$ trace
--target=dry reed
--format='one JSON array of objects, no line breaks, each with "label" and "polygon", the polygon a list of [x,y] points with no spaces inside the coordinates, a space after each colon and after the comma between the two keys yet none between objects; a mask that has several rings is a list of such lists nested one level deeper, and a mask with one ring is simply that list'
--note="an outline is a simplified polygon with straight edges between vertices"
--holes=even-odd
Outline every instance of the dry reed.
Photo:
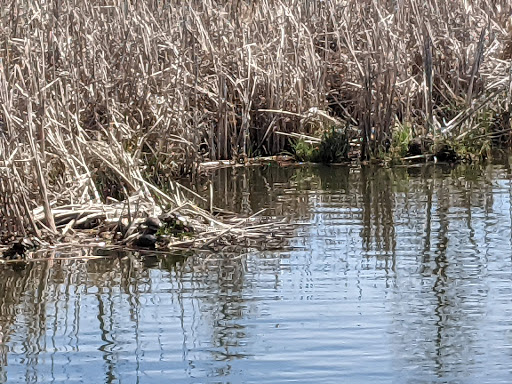
[{"label": "dry reed", "polygon": [[[511,1],[365,0],[172,1],[108,0],[0,1],[0,230],[19,233],[62,232],[70,224],[58,220],[64,207],[84,207],[103,204],[110,198],[142,197],[147,207],[153,207],[159,190],[152,183],[162,184],[175,174],[192,172],[201,161],[238,158],[259,154],[276,154],[287,146],[288,136],[275,133],[302,133],[299,118],[312,108],[329,112],[348,124],[357,125],[363,142],[363,157],[370,157],[387,146],[397,124],[409,124],[416,135],[456,136],[479,125],[473,121],[479,109],[489,106],[498,113],[510,113],[512,31],[505,29],[512,10]],[[184,197],[175,186],[164,203],[172,208],[182,206]],[[288,111],[287,115],[267,111]]]}]

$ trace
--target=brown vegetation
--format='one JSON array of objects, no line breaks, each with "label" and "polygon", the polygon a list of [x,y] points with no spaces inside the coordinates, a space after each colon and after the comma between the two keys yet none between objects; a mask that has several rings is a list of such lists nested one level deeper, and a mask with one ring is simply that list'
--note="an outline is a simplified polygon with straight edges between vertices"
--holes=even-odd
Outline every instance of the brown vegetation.
[{"label": "brown vegetation", "polygon": [[[512,37],[505,27],[512,10],[510,0],[439,1],[435,0],[217,1],[212,0],[180,2],[100,0],[0,1],[0,230],[15,232],[60,232],[70,224],[55,220],[53,210],[63,206],[71,210],[137,196],[151,206],[163,195],[153,185],[163,185],[174,175],[192,172],[201,161],[280,153],[287,146],[288,138],[275,132],[297,132],[304,128],[300,118],[313,108],[329,112],[347,126],[356,126],[363,142],[362,157],[369,158],[388,147],[397,126],[410,126],[414,136],[442,136],[457,138],[485,125],[480,111],[486,109],[508,117],[510,110],[510,74]],[[173,186],[162,204],[174,208],[184,204],[178,185]],[[499,127],[498,132],[510,130],[510,118],[507,127]],[[81,214],[69,220],[81,220]]]}]

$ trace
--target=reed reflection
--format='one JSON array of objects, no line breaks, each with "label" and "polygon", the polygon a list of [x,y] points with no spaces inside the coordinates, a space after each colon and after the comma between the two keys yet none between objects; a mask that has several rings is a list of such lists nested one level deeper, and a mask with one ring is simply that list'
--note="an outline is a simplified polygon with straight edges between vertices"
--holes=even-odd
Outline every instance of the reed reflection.
[{"label": "reed reflection", "polygon": [[224,254],[196,256],[184,260],[183,264],[174,266],[176,274],[176,283],[180,285],[180,289],[176,293],[178,300],[184,304],[184,314],[181,320],[184,335],[183,348],[185,360],[190,361],[190,373],[193,377],[198,371],[206,371],[208,376],[225,376],[232,373],[231,361],[235,359],[244,359],[247,354],[245,347],[248,342],[244,322],[240,320],[247,317],[250,311],[255,309],[244,299],[245,275],[244,257],[239,254],[222,253]]},{"label": "reed reflection", "polygon": [[[310,167],[223,169],[211,175],[216,206],[249,215],[267,207],[269,215],[298,223],[287,247],[278,251],[222,250],[218,253],[158,256],[121,253],[99,260],[58,260],[29,264],[21,271],[5,264],[0,271],[0,324],[3,334],[0,358],[3,375],[0,381],[70,382],[84,374],[93,382],[115,382],[169,377],[192,378],[244,381],[247,376],[257,377],[262,368],[277,369],[283,359],[298,359],[311,347],[310,363],[325,364],[330,357],[336,360],[328,369],[354,366],[364,371],[364,356],[375,353],[392,365],[398,382],[463,380],[468,375],[489,364],[486,353],[505,364],[508,355],[488,351],[486,335],[495,343],[501,339],[487,322],[494,321],[494,329],[512,329],[500,314],[488,320],[488,312],[506,306],[506,293],[512,293],[512,260],[510,256],[512,230],[510,167],[459,166],[455,168],[440,165],[390,169],[367,167]],[[389,355],[375,350],[378,343]],[[300,375],[300,363],[292,367]],[[364,339],[369,331],[375,340]]]},{"label": "reed reflection", "polygon": [[[262,205],[274,206],[271,199],[285,200],[286,209],[315,224],[303,233],[299,228],[297,235],[306,237],[315,256],[337,250],[342,243],[347,253],[347,245],[358,239],[360,252],[348,252],[346,270],[362,268],[386,271],[386,279],[394,288],[394,308],[393,321],[401,327],[392,331],[397,337],[395,343],[397,358],[407,361],[410,367],[424,367],[424,374],[443,378],[450,374],[462,375],[469,369],[468,362],[478,360],[476,339],[489,302],[485,280],[489,254],[494,253],[496,226],[498,222],[511,223],[510,197],[497,192],[495,181],[501,172],[500,167],[461,166],[455,167],[439,165],[407,168],[387,169],[366,167],[356,170],[345,167],[288,169],[274,175],[277,188],[270,182],[267,194],[252,188],[249,192],[251,201],[257,208],[259,194],[267,200]],[[306,254],[302,263],[308,271],[316,261]],[[312,283],[311,273],[304,273],[301,285],[305,286]],[[237,199],[227,199],[233,203],[232,209],[237,210]],[[358,236],[349,228],[362,227]],[[503,229],[510,239],[510,223]],[[500,196],[499,208],[495,199]],[[288,192],[288,199],[281,198]]]},{"label": "reed reflection", "polygon": [[[420,247],[414,247],[415,239],[406,237],[412,247],[420,250],[419,258],[405,252],[397,264],[395,321],[405,328],[406,332],[394,331],[398,337],[396,353],[411,364],[405,370],[411,369],[412,362],[421,368],[425,377],[434,376],[438,378],[465,376],[471,369],[471,364],[479,358],[475,341],[480,331],[481,321],[485,316],[488,302],[485,278],[487,263],[485,255],[493,246],[486,238],[487,227],[480,225],[486,222],[490,216],[495,214],[509,216],[509,209],[494,213],[491,202],[496,192],[488,180],[497,176],[486,174],[484,169],[472,167],[459,167],[455,169],[443,168],[434,168],[418,174],[419,180],[411,184],[411,188],[422,188],[420,202],[406,202],[411,212],[400,212],[400,216],[417,215],[424,207],[424,235]],[[420,261],[416,266],[414,260]],[[509,201],[503,203],[510,205]]]}]

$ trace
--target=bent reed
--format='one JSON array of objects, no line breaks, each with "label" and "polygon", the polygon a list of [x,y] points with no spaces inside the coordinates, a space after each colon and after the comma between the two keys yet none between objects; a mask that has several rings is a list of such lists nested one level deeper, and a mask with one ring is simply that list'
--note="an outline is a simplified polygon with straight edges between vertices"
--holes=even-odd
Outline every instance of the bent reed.
[{"label": "bent reed", "polygon": [[191,194],[172,181],[173,176],[192,173],[201,162],[277,154],[290,148],[288,134],[303,134],[319,137],[330,127],[302,117],[315,110],[331,116],[340,127],[357,131],[361,145],[360,158],[371,159],[389,151],[396,137],[425,138],[477,142],[507,138],[510,128],[512,36],[510,21],[512,6],[509,0],[440,1],[436,0],[273,0],[259,1],[49,0],[0,1],[0,230],[7,233],[56,235],[72,231],[76,223],[93,213],[114,219],[136,216],[142,210],[171,210],[186,206],[188,215],[195,215],[188,202]]}]

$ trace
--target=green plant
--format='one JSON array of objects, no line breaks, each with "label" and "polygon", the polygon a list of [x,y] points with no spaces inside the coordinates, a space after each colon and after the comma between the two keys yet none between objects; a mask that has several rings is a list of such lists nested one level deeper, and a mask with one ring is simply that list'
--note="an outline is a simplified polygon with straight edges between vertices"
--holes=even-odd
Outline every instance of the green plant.
[{"label": "green plant", "polygon": [[319,145],[309,142],[304,139],[298,139],[295,143],[292,148],[295,159],[300,162],[315,162],[318,156]]},{"label": "green plant", "polygon": [[406,156],[409,148],[409,145],[412,139],[412,130],[410,124],[405,124],[397,123],[393,129],[392,144],[390,149],[391,157],[396,158],[402,158]]},{"label": "green plant", "polygon": [[318,150],[316,161],[324,163],[339,163],[349,160],[348,155],[350,147],[348,137],[345,131],[334,127],[323,134],[322,141]]}]

